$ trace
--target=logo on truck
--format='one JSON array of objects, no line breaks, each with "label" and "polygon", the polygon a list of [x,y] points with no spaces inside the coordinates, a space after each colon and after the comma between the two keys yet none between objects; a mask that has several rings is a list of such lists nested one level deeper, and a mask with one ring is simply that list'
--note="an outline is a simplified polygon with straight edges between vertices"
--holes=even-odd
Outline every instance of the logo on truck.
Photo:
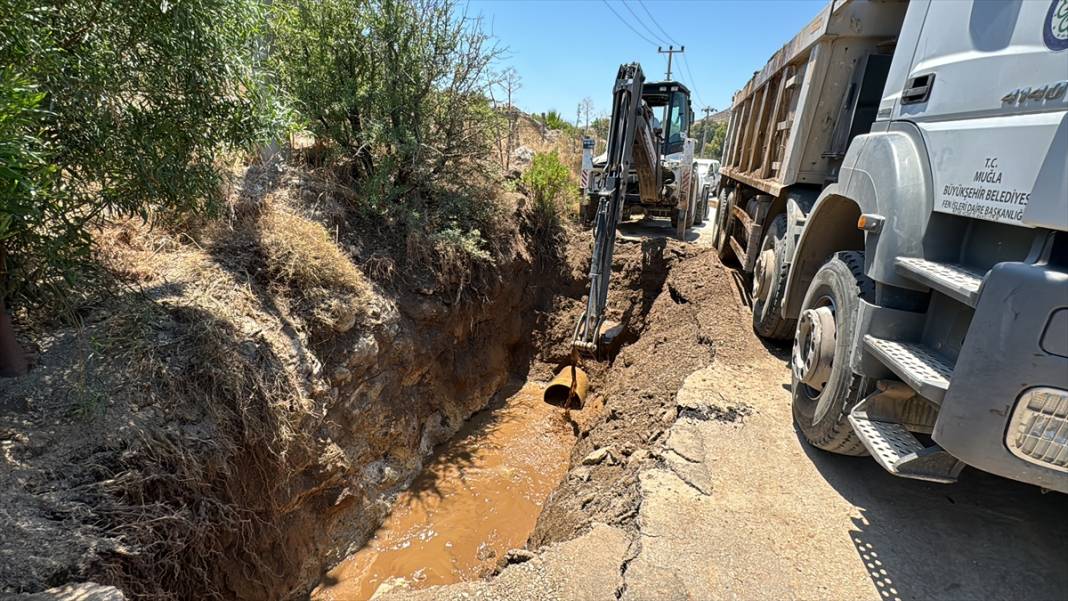
[{"label": "logo on truck", "polygon": [[1045,44],[1051,49],[1055,51],[1063,50],[1068,48],[1068,0],[1052,0],[1047,16],[1046,22],[1043,31],[1043,36]]}]

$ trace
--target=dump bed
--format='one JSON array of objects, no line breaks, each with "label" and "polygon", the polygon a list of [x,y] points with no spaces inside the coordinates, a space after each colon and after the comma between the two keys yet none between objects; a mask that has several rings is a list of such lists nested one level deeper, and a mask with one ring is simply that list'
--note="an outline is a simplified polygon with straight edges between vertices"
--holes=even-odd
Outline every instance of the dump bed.
[{"label": "dump bed", "polygon": [[785,187],[798,183],[822,185],[836,179],[839,165],[850,140],[855,134],[866,132],[874,117],[891,58],[907,7],[906,0],[835,0],[830,3],[796,36],[775,53],[764,67],[740,90],[734,94],[721,174],[775,196]]}]

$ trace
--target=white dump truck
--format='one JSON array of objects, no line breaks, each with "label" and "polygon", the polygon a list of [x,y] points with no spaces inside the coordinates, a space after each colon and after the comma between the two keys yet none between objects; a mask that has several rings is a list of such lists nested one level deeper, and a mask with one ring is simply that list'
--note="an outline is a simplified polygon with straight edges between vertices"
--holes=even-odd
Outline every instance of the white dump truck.
[{"label": "white dump truck", "polygon": [[712,227],[720,257],[752,276],[753,326],[762,337],[794,341],[791,356],[793,412],[798,429],[812,445],[832,452],[871,456],[893,474],[941,482],[954,482],[964,465],[1068,493],[1068,0],[986,1],[894,0],[834,0],[734,95],[721,171],[719,207]]}]

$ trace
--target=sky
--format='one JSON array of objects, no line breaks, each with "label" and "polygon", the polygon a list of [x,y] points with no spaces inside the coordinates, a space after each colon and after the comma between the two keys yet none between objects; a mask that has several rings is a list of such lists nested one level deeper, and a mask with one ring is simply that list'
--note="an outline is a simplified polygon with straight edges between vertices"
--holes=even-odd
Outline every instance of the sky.
[{"label": "sky", "polygon": [[514,67],[522,79],[515,105],[531,114],[556,109],[569,121],[575,120],[576,108],[584,97],[592,98],[597,116],[607,113],[611,104],[611,89],[619,64],[639,60],[648,81],[663,80],[667,64],[666,55],[657,54],[657,45],[680,44],[686,46],[682,62],[676,53],[672,67],[672,76],[692,89],[694,110],[701,117],[704,105],[721,111],[729,106],[731,97],[773,53],[801,30],[830,0],[607,0],[503,0],[468,0],[467,15],[481,17],[484,29],[493,34],[506,50],[501,67]]}]

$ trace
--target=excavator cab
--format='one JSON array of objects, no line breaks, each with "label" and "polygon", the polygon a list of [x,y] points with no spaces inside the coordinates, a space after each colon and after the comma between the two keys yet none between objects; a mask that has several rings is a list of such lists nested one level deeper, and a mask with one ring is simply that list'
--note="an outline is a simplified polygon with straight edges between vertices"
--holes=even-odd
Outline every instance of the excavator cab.
[{"label": "excavator cab", "polygon": [[642,93],[642,102],[651,109],[659,127],[658,137],[661,141],[661,156],[666,156],[682,152],[694,115],[692,109],[690,91],[686,86],[676,81],[644,83]]}]

